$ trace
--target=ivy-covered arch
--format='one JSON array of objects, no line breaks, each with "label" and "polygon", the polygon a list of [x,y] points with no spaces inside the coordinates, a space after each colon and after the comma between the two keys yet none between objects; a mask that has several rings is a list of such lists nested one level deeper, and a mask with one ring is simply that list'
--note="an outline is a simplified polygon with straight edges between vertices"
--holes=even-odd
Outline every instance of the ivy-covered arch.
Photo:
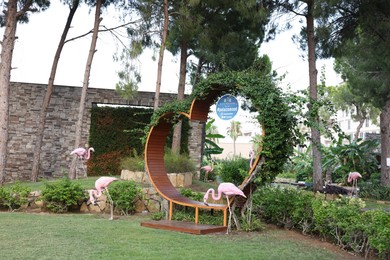
[{"label": "ivy-covered arch", "polygon": [[[228,72],[213,74],[198,84],[190,97],[181,102],[174,102],[164,106],[154,113],[145,146],[145,164],[151,182],[160,195],[169,201],[169,220],[172,219],[173,204],[193,207],[195,211],[195,223],[198,223],[199,208],[221,210],[225,213],[223,223],[227,227],[227,205],[219,204],[206,204],[186,198],[177,191],[170,182],[166,174],[164,158],[164,148],[168,134],[177,120],[184,116],[192,120],[207,121],[210,106],[215,103],[218,98],[225,94],[240,95],[248,100],[245,107],[253,111],[258,111],[257,119],[265,130],[261,152],[256,159],[252,168],[248,174],[248,178],[242,183],[241,187],[248,199],[253,189],[253,182],[262,183],[270,182],[282,169],[284,163],[293,152],[294,136],[293,132],[295,121],[283,96],[282,92],[275,83],[272,76],[261,74],[257,69],[242,72]],[[262,171],[257,171],[260,164]]]},{"label": "ivy-covered arch", "polygon": [[[264,157],[264,164],[257,180],[260,183],[266,183],[272,181],[281,170],[288,157],[293,153],[294,146],[297,140],[294,131],[296,124],[296,119],[290,109],[286,98],[281,89],[277,86],[276,81],[273,76],[269,73],[265,75],[257,68],[251,68],[250,70],[242,71],[230,71],[212,74],[208,78],[201,81],[196,87],[191,95],[183,101],[170,103],[162,107],[153,114],[151,125],[157,125],[159,119],[163,114],[170,113],[176,113],[178,117],[181,113],[189,114],[190,120],[197,120],[208,121],[204,116],[208,114],[210,106],[215,103],[219,98],[225,94],[230,94],[244,97],[247,101],[244,105],[244,109],[258,112],[257,120],[265,130],[261,152],[258,157]],[[192,111],[195,105],[198,111]],[[200,114],[202,118],[197,118]]]}]

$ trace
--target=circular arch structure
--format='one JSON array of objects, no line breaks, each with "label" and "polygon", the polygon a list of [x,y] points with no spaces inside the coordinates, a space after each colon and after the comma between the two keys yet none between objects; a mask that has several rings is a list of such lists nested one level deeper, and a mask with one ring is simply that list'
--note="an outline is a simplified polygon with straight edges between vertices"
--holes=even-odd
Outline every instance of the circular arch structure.
[{"label": "circular arch structure", "polygon": [[[195,223],[198,223],[199,208],[219,210],[223,211],[223,225],[227,227],[227,214],[228,206],[223,204],[209,204],[207,205],[202,202],[192,200],[180,194],[170,181],[167,175],[164,159],[164,149],[167,137],[170,131],[177,120],[177,113],[169,112],[162,115],[158,120],[157,124],[150,129],[145,146],[145,164],[151,183],[160,195],[169,202],[169,220],[172,220],[172,212],[174,204],[195,208]],[[222,95],[226,92],[226,88],[216,88],[211,90],[205,98],[201,99],[194,99],[192,102],[189,114],[182,112],[179,113],[181,117],[186,117],[192,120],[206,122],[210,107],[218,97]],[[249,177],[259,163],[260,157],[258,156],[255,160],[248,174]],[[250,190],[243,189],[247,196]]]}]

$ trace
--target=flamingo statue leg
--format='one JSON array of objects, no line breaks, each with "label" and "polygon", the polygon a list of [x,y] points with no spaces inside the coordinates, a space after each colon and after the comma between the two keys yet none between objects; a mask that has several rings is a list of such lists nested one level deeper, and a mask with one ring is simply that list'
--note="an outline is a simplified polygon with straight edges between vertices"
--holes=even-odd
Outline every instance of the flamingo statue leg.
[{"label": "flamingo statue leg", "polygon": [[226,194],[227,204],[228,202],[229,214],[228,225],[227,229],[226,234],[228,234],[230,229],[231,229],[231,220],[232,214],[230,206],[230,201],[228,196]]},{"label": "flamingo statue leg", "polygon": [[109,201],[110,207],[110,219],[108,220],[113,220],[113,201],[109,193],[108,188],[105,188],[106,194],[107,194],[106,196]]},{"label": "flamingo statue leg", "polygon": [[[81,167],[83,170],[85,178],[87,175],[84,163],[84,159],[82,158],[78,158],[77,164],[77,168],[79,168],[79,163],[81,163]],[[76,178],[77,180],[79,175],[77,173],[77,169],[76,172]]]}]

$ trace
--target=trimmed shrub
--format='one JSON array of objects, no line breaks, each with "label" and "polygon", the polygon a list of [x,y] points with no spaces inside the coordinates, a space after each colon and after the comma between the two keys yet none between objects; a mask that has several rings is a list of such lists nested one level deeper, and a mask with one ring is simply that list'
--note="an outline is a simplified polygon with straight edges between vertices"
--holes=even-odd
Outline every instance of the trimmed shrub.
[{"label": "trimmed shrub", "polygon": [[312,200],[314,199],[310,192],[289,188],[284,189],[280,188],[264,187],[256,192],[253,199],[254,205],[253,211],[266,222],[275,224],[282,227],[288,228],[292,228],[294,227],[302,229],[305,234],[312,229],[312,219],[313,213],[311,207]]},{"label": "trimmed shrub", "polygon": [[115,208],[121,212],[121,215],[128,215],[134,213],[136,201],[142,198],[142,190],[140,185],[131,180],[127,181],[118,181],[111,184],[109,191],[111,197],[114,202]]},{"label": "trimmed shrub", "polygon": [[347,250],[351,250],[359,254],[364,254],[367,258],[370,254],[374,254],[386,260],[390,257],[390,242],[388,238],[390,237],[390,213],[382,210],[364,210],[365,204],[363,200],[350,197],[344,197],[331,201],[326,201],[320,198],[316,198],[310,193],[300,190],[267,187],[263,187],[254,194],[253,201],[253,212],[259,217],[267,222],[281,226],[291,228],[296,228],[306,232],[319,235],[330,240],[342,248]]},{"label": "trimmed shrub", "polygon": [[51,183],[46,182],[44,188],[42,192],[42,199],[46,207],[51,211],[57,213],[63,213],[68,211],[70,207],[75,206],[80,206],[81,202],[89,198],[79,183],[73,182],[67,178],[62,179]]},{"label": "trimmed shrub", "polygon": [[28,187],[22,185],[18,182],[17,182],[9,187],[0,187],[0,206],[2,206],[6,207],[11,211],[13,211],[20,208],[20,207],[28,202],[28,197],[31,191],[32,190]]}]

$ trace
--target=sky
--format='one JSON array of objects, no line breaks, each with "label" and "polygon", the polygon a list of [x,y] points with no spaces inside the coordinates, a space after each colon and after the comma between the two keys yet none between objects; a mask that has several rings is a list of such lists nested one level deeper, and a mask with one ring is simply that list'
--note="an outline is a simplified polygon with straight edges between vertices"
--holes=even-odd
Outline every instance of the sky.
[{"label": "sky", "polygon": [[[13,69],[11,73],[11,80],[16,81],[47,84],[54,56],[68,13],[68,8],[57,1],[52,1],[51,7],[47,11],[37,14],[31,14],[29,24],[19,24],[17,30],[18,39],[15,46],[13,60]],[[302,89],[309,85],[307,61],[300,58],[301,52],[296,45],[292,42],[291,38],[298,30],[291,30],[276,36],[275,40],[262,44],[260,55],[267,54],[271,59],[274,68],[280,75],[287,73],[285,79],[282,83],[283,88],[288,85],[295,89]],[[83,77],[91,38],[91,35],[65,44],[57,71],[55,82],[56,85],[82,86]],[[109,33],[100,33],[93,62],[89,86],[95,88],[106,88],[113,89],[118,80],[117,73],[121,66],[113,61],[113,55],[117,50],[117,44]],[[157,72],[157,61],[152,60],[153,50],[146,50],[139,61],[139,65],[142,73],[142,81],[139,87],[139,91],[154,91]],[[162,85],[161,92],[176,93],[179,74],[179,60],[166,51],[164,59]],[[86,33],[93,27],[94,12],[83,4],[76,13],[68,39]],[[333,70],[332,60],[321,60],[316,63],[319,72],[324,64],[326,71],[327,85],[335,85],[342,82]],[[118,25],[118,14],[113,7],[104,11],[102,25],[113,27]],[[4,33],[2,27],[0,33]]]},{"label": "sky", "polygon": [[[11,76],[11,81],[47,84],[55,52],[69,12],[67,7],[63,5],[58,1],[52,1],[51,7],[47,11],[31,15],[29,24],[19,24],[17,30],[17,39],[14,51]],[[286,74],[285,80],[281,83],[281,87],[286,90],[288,85],[294,90],[307,88],[309,84],[307,61],[301,58],[302,53],[297,46],[292,42],[291,37],[298,32],[299,26],[298,20],[295,20],[295,29],[284,32],[276,36],[275,40],[261,44],[260,55],[267,54],[270,58],[274,69],[280,75]],[[91,35],[66,43],[60,58],[54,85],[82,86],[86,62],[91,40]],[[100,33],[93,61],[89,87],[114,89],[118,80],[117,73],[120,69],[120,64],[113,62],[113,55],[117,50],[117,43],[109,33]],[[179,76],[179,57],[173,57],[167,50],[165,54],[162,78],[161,92],[176,94]],[[157,73],[157,61],[152,60],[153,50],[146,50],[139,60],[139,66],[141,71],[142,79],[138,90],[153,92],[155,88]],[[68,37],[72,38],[88,32],[93,28],[94,10],[91,11],[83,4],[76,12]],[[342,79],[333,71],[333,60],[317,60],[317,69],[321,72],[321,67],[325,66],[327,85],[338,85]],[[118,13],[112,6],[103,11],[103,19],[101,24],[109,28],[119,25]],[[246,128],[251,128],[250,116],[243,111],[239,111],[237,116]],[[216,117],[216,124],[221,126],[225,131],[230,121],[223,121]],[[0,34],[3,35],[4,29],[0,27]],[[188,87],[185,92],[191,92]]]}]

